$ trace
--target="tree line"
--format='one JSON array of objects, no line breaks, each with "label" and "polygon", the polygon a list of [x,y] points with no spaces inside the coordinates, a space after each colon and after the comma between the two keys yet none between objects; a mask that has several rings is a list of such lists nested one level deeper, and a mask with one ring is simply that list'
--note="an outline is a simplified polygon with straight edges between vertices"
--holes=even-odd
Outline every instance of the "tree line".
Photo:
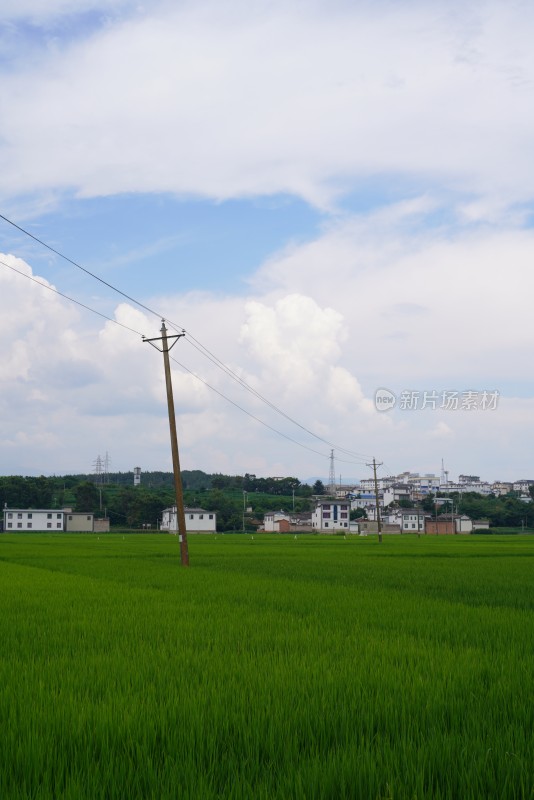
[{"label": "tree line", "polygon": [[[164,509],[175,504],[173,473],[153,472],[143,473],[141,486],[133,486],[133,473],[111,473],[106,476],[76,475],[44,477],[0,476],[0,500],[2,507],[44,509],[71,507],[76,511],[93,513],[97,516],[108,516],[112,525],[134,528],[147,527],[157,530]],[[302,512],[309,509],[312,488],[291,477],[264,479],[252,475],[238,476],[211,475],[198,471],[183,471],[184,504],[188,507],[200,507],[217,513],[217,526],[219,530],[242,530],[244,520],[247,529],[258,525],[266,511],[278,510]]]}]

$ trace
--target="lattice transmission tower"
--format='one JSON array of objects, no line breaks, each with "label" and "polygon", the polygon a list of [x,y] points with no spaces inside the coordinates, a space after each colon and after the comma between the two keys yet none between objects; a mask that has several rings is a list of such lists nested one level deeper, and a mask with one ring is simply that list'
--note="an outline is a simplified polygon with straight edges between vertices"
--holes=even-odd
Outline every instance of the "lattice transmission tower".
[{"label": "lattice transmission tower", "polygon": [[329,484],[329,494],[335,497],[336,493],[336,477],[335,470],[334,451],[332,448],[331,452],[330,457]]}]

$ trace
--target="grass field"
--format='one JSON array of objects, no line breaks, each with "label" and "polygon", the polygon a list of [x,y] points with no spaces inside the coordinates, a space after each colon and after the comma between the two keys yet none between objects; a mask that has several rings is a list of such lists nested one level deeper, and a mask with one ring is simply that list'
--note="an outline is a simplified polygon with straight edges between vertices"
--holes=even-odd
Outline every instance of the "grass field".
[{"label": "grass field", "polygon": [[534,537],[387,537],[381,546],[375,538],[261,535],[210,535],[190,537],[191,568],[180,568],[177,538],[166,535],[0,535],[0,799],[226,798],[263,800],[301,798],[421,799],[534,798]]}]

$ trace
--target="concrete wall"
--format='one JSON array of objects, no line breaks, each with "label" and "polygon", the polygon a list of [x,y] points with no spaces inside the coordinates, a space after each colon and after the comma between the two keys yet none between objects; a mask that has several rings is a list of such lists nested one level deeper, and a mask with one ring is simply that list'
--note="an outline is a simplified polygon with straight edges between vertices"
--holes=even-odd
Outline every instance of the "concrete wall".
[{"label": "concrete wall", "polygon": [[93,522],[94,522],[93,514],[82,513],[78,512],[72,512],[65,514],[66,519],[65,530],[71,532],[92,532],[94,528]]}]

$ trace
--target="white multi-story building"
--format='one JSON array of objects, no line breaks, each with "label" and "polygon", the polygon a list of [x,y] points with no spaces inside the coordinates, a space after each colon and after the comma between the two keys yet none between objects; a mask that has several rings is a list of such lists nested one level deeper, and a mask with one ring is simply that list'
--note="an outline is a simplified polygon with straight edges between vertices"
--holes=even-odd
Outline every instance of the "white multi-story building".
[{"label": "white multi-story building", "polygon": [[312,527],[317,530],[328,532],[332,532],[336,530],[344,529],[349,530],[350,526],[350,515],[351,503],[347,501],[327,501],[318,501],[312,515]]},{"label": "white multi-story building", "polygon": [[411,486],[405,483],[393,485],[384,491],[383,500],[383,506],[386,507],[402,500],[412,500],[412,495],[413,491]]},{"label": "white multi-story building", "polygon": [[494,494],[497,496],[502,496],[507,494],[513,491],[513,482],[508,482],[496,481],[491,484],[492,492]]},{"label": "white multi-story building", "polygon": [[534,486],[534,480],[526,479],[521,479],[513,483],[513,490],[521,493],[522,494],[528,495],[530,486]]},{"label": "white multi-story building", "polygon": [[492,493],[492,485],[487,482],[480,481],[473,483],[459,483],[447,482],[440,487],[440,493],[444,494],[453,493],[465,493],[469,492],[476,493],[486,496]]},{"label": "white multi-story building", "polygon": [[[393,476],[389,476],[385,477],[377,477],[377,486],[379,491],[382,491],[397,482],[397,478]],[[359,492],[375,492],[375,485],[374,478],[360,479],[360,483]]]},{"label": "white multi-story building", "polygon": [[[75,512],[69,507],[61,510],[53,509],[11,509],[5,508],[3,513],[4,531],[41,531],[93,532],[96,527],[93,513]],[[109,530],[109,518],[98,520],[98,527],[99,531]]]},{"label": "white multi-story building", "polygon": [[[209,511],[199,508],[184,508],[186,528],[186,532],[216,532],[216,512]],[[176,506],[163,510],[160,530],[167,530],[174,533],[178,531],[178,524]]]},{"label": "white multi-story building", "polygon": [[65,513],[56,509],[52,510],[48,509],[11,509],[5,508],[3,513],[4,523],[4,531],[63,531],[65,528]]},{"label": "white multi-story building", "polygon": [[401,514],[401,533],[417,533],[424,532],[425,528],[425,517],[428,515],[420,509],[413,508],[409,509],[402,509]]}]

